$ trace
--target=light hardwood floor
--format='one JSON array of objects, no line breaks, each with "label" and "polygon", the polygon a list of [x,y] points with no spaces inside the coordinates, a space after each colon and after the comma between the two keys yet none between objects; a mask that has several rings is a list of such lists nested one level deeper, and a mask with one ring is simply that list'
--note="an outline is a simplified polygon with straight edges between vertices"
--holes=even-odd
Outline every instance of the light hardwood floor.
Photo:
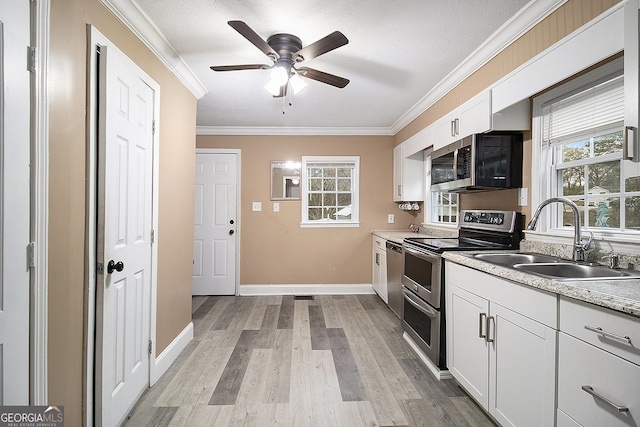
[{"label": "light hardwood floor", "polygon": [[193,297],[193,316],[195,337],[157,384],[146,392],[132,412],[125,426],[469,426],[494,426],[492,422],[453,380],[437,382],[402,339],[399,320],[376,295],[355,296],[317,296],[313,299],[297,299],[292,296],[239,297]]}]

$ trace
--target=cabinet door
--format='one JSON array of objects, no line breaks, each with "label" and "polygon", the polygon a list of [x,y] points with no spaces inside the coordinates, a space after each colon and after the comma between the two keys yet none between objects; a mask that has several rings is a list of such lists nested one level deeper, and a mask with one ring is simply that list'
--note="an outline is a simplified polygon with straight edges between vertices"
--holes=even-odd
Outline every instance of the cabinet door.
[{"label": "cabinet door", "polygon": [[472,98],[461,106],[458,113],[459,119],[459,126],[457,140],[476,133],[483,133],[491,129],[491,115],[490,90],[485,90]]},{"label": "cabinet door", "polygon": [[381,260],[379,251],[374,247],[372,250],[372,285],[376,293],[380,295],[381,289],[380,291],[381,283]]},{"label": "cabinet door", "polygon": [[393,148],[393,201],[402,201],[402,159],[402,147],[403,146],[399,145]]},{"label": "cabinet door", "polygon": [[640,1],[636,0],[631,0],[625,5],[624,16],[624,29],[625,33],[624,60],[625,116],[625,139],[626,151],[627,157],[632,158],[637,162],[640,157],[638,142],[639,112],[639,104],[640,98],[638,81],[640,77],[639,63],[640,59],[639,14]]},{"label": "cabinet door", "polygon": [[490,396],[488,411],[504,426],[554,426],[555,402],[555,373],[556,331],[540,323],[492,302],[490,308],[490,314],[487,336],[492,341],[490,346],[489,381]]},{"label": "cabinet door", "polygon": [[446,305],[447,319],[446,327],[447,341],[447,363],[450,372],[469,394],[473,397],[486,409],[488,404],[488,371],[489,355],[488,344],[484,336],[486,332],[486,319],[488,315],[489,304],[487,300],[464,290],[454,285],[448,284]]},{"label": "cabinet door", "polygon": [[372,284],[375,291],[385,303],[388,303],[388,299],[386,271],[386,249],[380,249],[374,246],[372,252],[372,261],[373,265],[372,278]]},{"label": "cabinet door", "polygon": [[436,150],[454,142],[457,138],[455,132],[455,112],[453,112],[448,115],[443,117],[435,122],[433,125],[433,149]]}]

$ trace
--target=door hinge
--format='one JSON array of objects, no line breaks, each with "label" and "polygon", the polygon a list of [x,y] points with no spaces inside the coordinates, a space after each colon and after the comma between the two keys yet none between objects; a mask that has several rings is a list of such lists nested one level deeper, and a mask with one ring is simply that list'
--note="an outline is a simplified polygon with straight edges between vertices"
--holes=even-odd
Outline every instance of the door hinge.
[{"label": "door hinge", "polygon": [[97,274],[102,275],[104,272],[104,264],[102,263],[97,263],[96,266],[96,270]]},{"label": "door hinge", "polygon": [[155,242],[155,230],[151,230],[150,237],[151,243],[154,244]]},{"label": "door hinge", "polygon": [[153,344],[151,340],[149,340],[148,345],[148,352],[151,356],[152,352]]},{"label": "door hinge", "polygon": [[36,242],[30,242],[28,245],[27,249],[28,255],[28,268],[32,268],[36,267]]},{"label": "door hinge", "polygon": [[152,134],[156,135],[155,134],[156,128],[156,122],[154,119],[152,122]]},{"label": "door hinge", "polygon": [[28,69],[31,73],[32,72],[36,71],[36,60],[37,62],[36,48],[34,47],[29,46],[28,49]]}]

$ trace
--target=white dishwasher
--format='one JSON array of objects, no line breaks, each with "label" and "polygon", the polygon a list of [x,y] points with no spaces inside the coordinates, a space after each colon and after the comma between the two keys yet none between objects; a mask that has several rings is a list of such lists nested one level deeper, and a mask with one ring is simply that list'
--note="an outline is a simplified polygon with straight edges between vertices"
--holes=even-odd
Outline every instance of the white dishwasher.
[{"label": "white dishwasher", "polygon": [[397,316],[401,319],[402,301],[402,285],[401,281],[402,277],[403,260],[402,255],[402,245],[389,240],[387,240],[386,245],[387,279],[388,305]]}]

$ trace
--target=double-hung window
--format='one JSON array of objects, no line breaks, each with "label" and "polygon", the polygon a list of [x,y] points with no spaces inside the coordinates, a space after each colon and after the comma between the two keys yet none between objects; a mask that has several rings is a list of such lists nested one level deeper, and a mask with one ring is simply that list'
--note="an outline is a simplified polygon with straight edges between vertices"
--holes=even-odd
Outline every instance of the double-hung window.
[{"label": "double-hung window", "polygon": [[302,156],[302,227],[359,227],[359,156],[332,156],[328,157],[314,156]]},{"label": "double-hung window", "polygon": [[[566,197],[578,205],[582,226],[602,235],[640,238],[640,168],[637,163],[622,159],[622,150],[624,118],[624,90],[622,70],[613,62],[601,70],[577,79],[564,90],[562,86],[533,100],[538,119],[534,123],[540,131],[533,136],[539,147],[543,185],[540,192],[541,200],[550,197]],[[573,214],[565,205],[555,204],[547,223],[547,232],[573,226]]]},{"label": "double-hung window", "polygon": [[[457,225],[458,219],[458,207],[459,199],[457,193],[451,193],[435,191],[427,191],[427,196],[425,206],[425,222],[435,224],[448,225],[453,226]],[[430,188],[431,180],[431,159],[430,152],[427,152],[426,159],[426,189]]]}]

